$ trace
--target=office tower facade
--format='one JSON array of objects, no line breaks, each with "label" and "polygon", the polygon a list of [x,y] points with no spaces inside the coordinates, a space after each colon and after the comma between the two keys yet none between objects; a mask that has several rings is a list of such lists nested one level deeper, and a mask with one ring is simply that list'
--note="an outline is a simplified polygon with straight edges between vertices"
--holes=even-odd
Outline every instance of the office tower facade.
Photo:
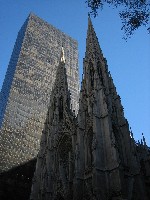
[{"label": "office tower facade", "polygon": [[71,96],[72,109],[77,113],[78,107],[79,86],[78,57],[77,42],[73,39],[54,27],[33,14],[30,14],[18,34],[17,38],[9,64],[0,95],[0,156],[1,154],[0,163],[0,171],[5,171],[28,161],[35,157],[39,148],[40,139],[46,116],[47,108],[49,104],[51,91],[55,78],[56,70],[59,60],[62,45],[65,50],[66,64],[68,83]]}]

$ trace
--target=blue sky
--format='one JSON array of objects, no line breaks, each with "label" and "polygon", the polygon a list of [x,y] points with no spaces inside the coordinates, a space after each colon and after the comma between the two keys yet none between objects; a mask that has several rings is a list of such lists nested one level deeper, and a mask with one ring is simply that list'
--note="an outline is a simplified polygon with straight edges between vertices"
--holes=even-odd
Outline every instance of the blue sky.
[{"label": "blue sky", "polygon": [[[132,38],[126,41],[122,39],[123,33],[121,30],[121,22],[117,10],[105,6],[103,10],[99,12],[99,16],[95,19],[92,18],[93,24],[103,53],[107,60],[109,68],[115,83],[118,93],[121,97],[122,103],[124,108],[125,116],[128,120],[133,132],[135,140],[142,139],[142,132],[143,132],[148,145],[150,146],[150,105],[149,101],[150,97],[150,60],[149,56],[150,52],[150,40],[145,27],[142,27],[134,34]],[[85,51],[85,47],[87,27],[88,10],[84,0],[10,0],[0,0],[0,25],[1,29],[0,34],[0,89],[1,89],[9,61],[18,32],[20,28],[30,12],[32,12],[77,40],[79,45],[79,56],[80,78],[82,73],[82,63]]]}]

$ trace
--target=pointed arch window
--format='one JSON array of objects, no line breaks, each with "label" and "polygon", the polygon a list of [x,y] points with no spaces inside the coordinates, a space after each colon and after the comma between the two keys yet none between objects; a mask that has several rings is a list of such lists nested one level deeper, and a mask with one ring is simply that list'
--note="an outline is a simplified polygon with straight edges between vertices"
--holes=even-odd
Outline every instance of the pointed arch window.
[{"label": "pointed arch window", "polygon": [[59,99],[59,120],[62,120],[63,118],[63,99],[62,95]]},{"label": "pointed arch window", "polygon": [[54,120],[54,116],[56,108],[56,98],[54,96],[53,102],[53,106],[52,110],[53,114],[53,118]]},{"label": "pointed arch window", "polygon": [[87,167],[91,167],[92,165],[93,160],[92,149],[92,145],[93,135],[93,131],[92,126],[87,133],[87,142],[86,146],[87,144],[86,149],[87,149],[86,158],[87,156],[86,161],[86,165]]},{"label": "pointed arch window", "polygon": [[102,85],[104,86],[103,74],[102,73],[101,64],[99,60],[97,63],[97,71],[101,81]]},{"label": "pointed arch window", "polygon": [[57,150],[56,169],[56,173],[59,174],[59,179],[61,182],[63,187],[66,188],[68,187],[68,183],[70,179],[72,174],[73,174],[73,167],[71,161],[73,160],[71,159],[73,155],[72,146],[72,141],[71,136],[69,136],[64,133],[63,135],[58,142]]},{"label": "pointed arch window", "polygon": [[91,87],[93,90],[94,86],[94,69],[93,64],[90,60],[89,64],[90,76],[90,81]]},{"label": "pointed arch window", "polygon": [[55,111],[56,107],[56,98],[54,96],[53,105],[53,111]]}]

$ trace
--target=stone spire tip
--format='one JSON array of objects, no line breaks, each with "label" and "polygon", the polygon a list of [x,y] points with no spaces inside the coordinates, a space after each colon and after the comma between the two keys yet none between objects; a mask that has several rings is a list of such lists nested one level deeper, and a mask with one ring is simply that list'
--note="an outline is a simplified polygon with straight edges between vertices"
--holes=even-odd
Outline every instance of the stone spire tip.
[{"label": "stone spire tip", "polygon": [[91,16],[89,12],[88,14],[88,24],[92,24],[91,20]]}]

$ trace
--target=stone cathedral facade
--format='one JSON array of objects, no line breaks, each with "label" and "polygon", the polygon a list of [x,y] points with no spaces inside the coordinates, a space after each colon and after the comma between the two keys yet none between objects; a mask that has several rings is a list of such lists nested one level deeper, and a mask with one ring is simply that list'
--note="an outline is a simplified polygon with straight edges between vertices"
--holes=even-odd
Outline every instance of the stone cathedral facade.
[{"label": "stone cathedral facade", "polygon": [[133,138],[132,132],[130,131],[128,122],[124,116],[123,108],[121,104],[120,96],[117,94],[115,85],[108,69],[107,62],[102,53],[93,26],[89,17],[86,45],[86,51],[83,66],[83,74],[79,102],[79,109],[77,117],[70,107],[70,93],[68,86],[66,72],[66,61],[64,54],[65,49],[62,48],[59,65],[57,69],[55,82],[52,90],[50,102],[40,144],[40,150],[38,154],[36,168],[32,184],[30,199],[33,200],[120,200],[146,200],[150,199],[150,149],[147,147],[144,138],[141,144],[136,144]]}]

